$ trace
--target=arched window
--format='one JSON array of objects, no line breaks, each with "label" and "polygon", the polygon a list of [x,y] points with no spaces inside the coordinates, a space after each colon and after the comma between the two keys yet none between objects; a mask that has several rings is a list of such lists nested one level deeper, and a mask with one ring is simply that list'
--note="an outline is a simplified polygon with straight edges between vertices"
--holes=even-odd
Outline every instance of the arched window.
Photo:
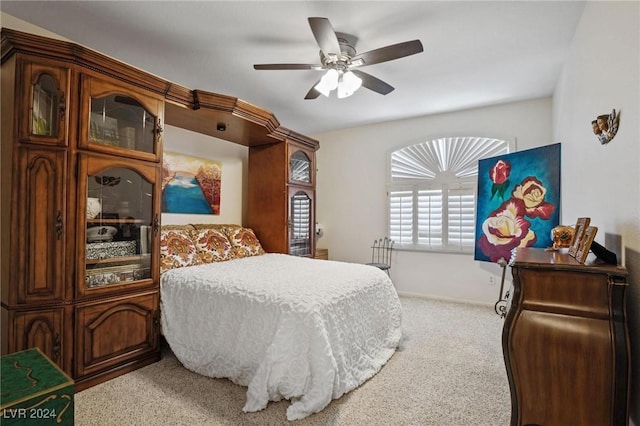
[{"label": "arched window", "polygon": [[475,234],[475,213],[478,165],[478,160],[511,152],[512,141],[483,137],[444,137],[415,144],[390,152],[390,181],[388,189],[389,235],[396,242],[395,248],[413,250],[473,253]]}]

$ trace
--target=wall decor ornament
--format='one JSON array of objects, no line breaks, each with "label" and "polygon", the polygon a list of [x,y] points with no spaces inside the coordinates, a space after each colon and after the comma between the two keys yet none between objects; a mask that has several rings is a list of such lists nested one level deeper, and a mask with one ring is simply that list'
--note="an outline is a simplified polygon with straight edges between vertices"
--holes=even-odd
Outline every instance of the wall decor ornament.
[{"label": "wall decor ornament", "polygon": [[559,225],[560,185],[560,143],[480,160],[478,166],[478,184],[476,214],[475,260],[499,263],[506,263],[511,257],[512,249],[520,247],[538,247],[547,248],[553,244],[551,230]]},{"label": "wall decor ornament", "polygon": [[616,112],[614,108],[611,113],[597,116],[597,118],[591,122],[592,126],[593,132],[597,137],[600,143],[604,145],[610,142],[615,136],[619,128],[620,116],[620,111]]},{"label": "wall decor ornament", "polygon": [[175,153],[164,152],[163,157],[162,180],[162,213],[207,214],[220,215],[221,178],[221,163],[208,159],[193,157]]},{"label": "wall decor ornament", "polygon": [[557,250],[563,248],[568,248],[571,246],[575,233],[575,228],[568,226],[560,225],[552,229],[552,234],[553,246],[549,249],[553,250]]}]

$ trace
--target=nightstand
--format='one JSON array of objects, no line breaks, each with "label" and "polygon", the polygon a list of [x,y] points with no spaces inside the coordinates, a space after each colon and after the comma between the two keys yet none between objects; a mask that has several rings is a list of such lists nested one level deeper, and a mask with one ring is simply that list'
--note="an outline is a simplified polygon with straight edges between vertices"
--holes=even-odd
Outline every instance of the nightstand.
[{"label": "nightstand", "polygon": [[328,260],[328,249],[319,249],[321,248],[317,249],[316,250],[314,258],[317,259]]}]

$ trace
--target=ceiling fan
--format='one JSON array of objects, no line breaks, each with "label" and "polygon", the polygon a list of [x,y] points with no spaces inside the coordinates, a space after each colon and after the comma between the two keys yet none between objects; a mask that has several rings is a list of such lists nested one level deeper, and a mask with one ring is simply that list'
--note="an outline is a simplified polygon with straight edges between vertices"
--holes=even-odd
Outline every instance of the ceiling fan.
[{"label": "ceiling fan", "polygon": [[327,71],[319,81],[306,94],[305,99],[315,99],[321,94],[328,96],[332,90],[337,89],[338,98],[343,98],[351,95],[361,86],[383,95],[390,93],[395,88],[387,83],[369,74],[355,68],[393,60],[422,52],[423,47],[419,39],[400,43],[376,49],[356,55],[355,45],[358,39],[351,35],[334,31],[333,27],[327,18],[315,17],[309,17],[308,20],[313,34],[320,48],[320,64],[255,64],[253,69],[260,70],[323,70]]}]

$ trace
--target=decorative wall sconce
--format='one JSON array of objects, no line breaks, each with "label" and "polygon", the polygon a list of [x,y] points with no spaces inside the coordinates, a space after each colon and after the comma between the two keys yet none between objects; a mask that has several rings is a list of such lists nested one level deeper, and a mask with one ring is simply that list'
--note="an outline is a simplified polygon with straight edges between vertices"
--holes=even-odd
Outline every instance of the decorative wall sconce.
[{"label": "decorative wall sconce", "polygon": [[599,115],[596,119],[592,121],[592,126],[594,134],[595,134],[602,145],[607,144],[614,138],[618,130],[620,118],[620,111],[616,112],[614,108],[610,115]]}]

